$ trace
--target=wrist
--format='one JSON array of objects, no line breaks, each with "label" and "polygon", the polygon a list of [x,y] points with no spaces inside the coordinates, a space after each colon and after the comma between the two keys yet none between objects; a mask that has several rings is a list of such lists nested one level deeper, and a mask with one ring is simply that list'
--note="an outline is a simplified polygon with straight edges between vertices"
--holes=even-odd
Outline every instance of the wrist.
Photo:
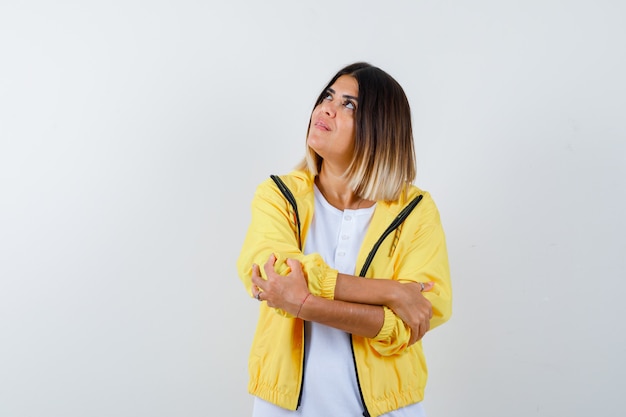
[{"label": "wrist", "polygon": [[303,307],[304,305],[311,295],[310,291],[309,293],[306,294],[302,300],[298,308],[297,312],[295,316],[297,318],[299,318]]},{"label": "wrist", "polygon": [[381,298],[380,301],[380,305],[386,306],[391,308],[399,302],[401,298],[401,283],[397,281],[393,280],[383,280],[379,280],[380,287],[378,292]]}]

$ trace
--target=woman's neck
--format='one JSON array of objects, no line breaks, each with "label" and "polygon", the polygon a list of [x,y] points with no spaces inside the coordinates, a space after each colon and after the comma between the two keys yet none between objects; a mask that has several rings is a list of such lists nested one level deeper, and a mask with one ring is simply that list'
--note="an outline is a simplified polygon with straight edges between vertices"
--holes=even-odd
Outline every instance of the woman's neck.
[{"label": "woman's neck", "polygon": [[375,202],[364,199],[356,194],[349,185],[348,181],[343,175],[332,172],[332,170],[326,169],[323,166],[315,180],[316,185],[329,204],[340,210],[351,209],[355,209],[371,207]]}]

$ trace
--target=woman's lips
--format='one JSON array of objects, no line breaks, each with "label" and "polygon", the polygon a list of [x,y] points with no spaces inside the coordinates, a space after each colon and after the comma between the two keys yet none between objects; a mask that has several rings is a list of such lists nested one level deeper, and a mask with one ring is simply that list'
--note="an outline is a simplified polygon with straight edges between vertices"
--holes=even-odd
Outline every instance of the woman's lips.
[{"label": "woman's lips", "polygon": [[314,125],[318,128],[322,130],[329,131],[330,131],[330,129],[327,124],[322,121],[323,120],[317,120]]}]

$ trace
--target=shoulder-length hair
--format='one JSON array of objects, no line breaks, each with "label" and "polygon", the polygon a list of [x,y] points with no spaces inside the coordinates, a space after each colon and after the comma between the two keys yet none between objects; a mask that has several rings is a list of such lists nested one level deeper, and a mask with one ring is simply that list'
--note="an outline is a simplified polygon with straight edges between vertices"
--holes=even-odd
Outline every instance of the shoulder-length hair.
[{"label": "shoulder-length hair", "polygon": [[[354,192],[362,198],[377,201],[397,201],[415,179],[416,172],[410,108],[407,97],[399,83],[384,71],[367,63],[354,63],[340,70],[329,82],[317,99],[314,108],[323,101],[327,91],[340,76],[347,75],[354,77],[358,84],[358,101],[355,117],[355,142],[353,158],[345,174]],[[324,160],[314,150],[307,146],[305,157],[298,167],[317,175]]]}]

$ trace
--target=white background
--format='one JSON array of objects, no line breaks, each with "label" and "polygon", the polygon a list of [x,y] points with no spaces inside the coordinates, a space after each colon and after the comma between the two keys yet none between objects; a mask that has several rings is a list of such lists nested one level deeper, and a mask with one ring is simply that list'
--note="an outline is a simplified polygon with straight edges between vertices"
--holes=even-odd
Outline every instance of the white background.
[{"label": "white background", "polygon": [[0,417],[198,416],[247,416],[253,400],[247,393],[247,356],[256,319],[257,301],[248,298],[236,274],[235,263],[249,219],[249,205],[255,186],[272,173],[287,173],[303,155],[305,131],[314,99],[331,76],[346,64],[362,59],[385,69],[403,85],[413,108],[420,186],[430,191],[439,205],[447,235],[455,296],[453,319],[424,338],[431,372],[425,404],[429,416],[623,416],[626,340],[623,321],[626,316],[626,196],[626,5],[619,0],[564,1],[286,1],[7,1],[0,2]]}]

